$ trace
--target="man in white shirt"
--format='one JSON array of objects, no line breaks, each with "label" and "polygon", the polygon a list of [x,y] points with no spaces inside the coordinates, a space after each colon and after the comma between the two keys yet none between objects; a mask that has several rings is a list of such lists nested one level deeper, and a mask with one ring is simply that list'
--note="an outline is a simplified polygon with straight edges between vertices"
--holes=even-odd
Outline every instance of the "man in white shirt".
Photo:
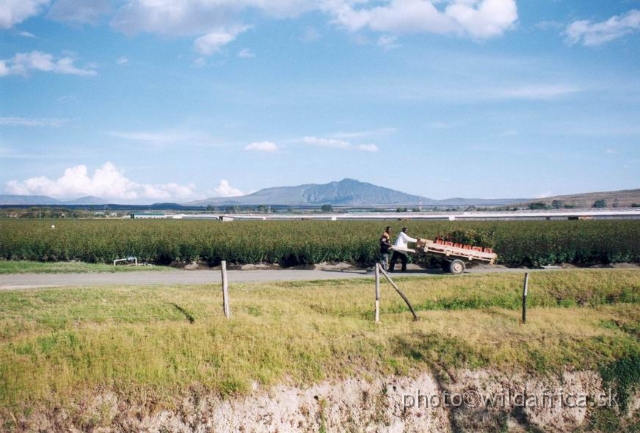
[{"label": "man in white shirt", "polygon": [[390,272],[394,272],[396,263],[399,258],[402,263],[401,271],[406,273],[407,263],[407,255],[409,251],[408,244],[410,242],[416,243],[418,240],[407,235],[407,229],[408,228],[404,227],[397,237],[393,247],[393,252],[392,257],[390,263]]}]

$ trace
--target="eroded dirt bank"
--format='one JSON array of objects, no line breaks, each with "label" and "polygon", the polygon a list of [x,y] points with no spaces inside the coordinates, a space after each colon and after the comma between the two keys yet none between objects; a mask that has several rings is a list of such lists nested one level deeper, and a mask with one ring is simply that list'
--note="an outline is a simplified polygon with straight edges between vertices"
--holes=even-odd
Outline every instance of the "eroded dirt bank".
[{"label": "eroded dirt bank", "polygon": [[[618,402],[615,393],[605,388],[597,372],[566,372],[560,377],[539,377],[511,375],[489,370],[463,370],[438,376],[423,374],[414,378],[390,376],[386,377],[354,378],[338,381],[328,381],[304,388],[281,386],[265,389],[256,386],[248,396],[225,399],[192,391],[189,396],[178,400],[173,410],[150,410],[123,400],[110,391],[94,395],[71,409],[36,412],[25,418],[2,419],[9,431],[177,432],[401,432],[528,431],[568,432],[585,426],[591,415],[601,407],[615,406]],[[631,403],[626,416],[640,409],[637,393]]]}]

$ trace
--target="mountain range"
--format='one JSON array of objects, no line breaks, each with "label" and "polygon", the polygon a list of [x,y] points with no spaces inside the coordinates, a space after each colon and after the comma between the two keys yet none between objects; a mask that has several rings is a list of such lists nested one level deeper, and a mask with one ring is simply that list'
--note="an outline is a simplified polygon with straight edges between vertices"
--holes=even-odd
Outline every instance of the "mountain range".
[{"label": "mountain range", "polygon": [[[216,197],[179,204],[169,203],[152,205],[152,208],[179,209],[183,206],[194,207],[217,206],[291,206],[318,207],[325,205],[340,207],[374,207],[387,206],[391,207],[476,206],[490,207],[517,204],[526,205],[531,202],[540,201],[550,204],[554,199],[578,207],[591,207],[595,200],[606,200],[608,206],[617,206],[624,207],[640,203],[640,189],[549,197],[542,199],[520,198],[494,199],[454,198],[439,200],[418,196],[352,179],[347,178],[340,181],[336,181],[325,184],[307,184],[295,186],[266,188],[248,195],[233,197]],[[0,195],[0,205],[32,206],[30,205],[63,206],[68,205],[85,206],[115,204],[98,197],[88,196],[66,201],[59,200],[46,196]]]},{"label": "mountain range", "polygon": [[0,205],[16,205],[20,206],[39,205],[57,206],[72,205],[102,205],[110,203],[106,200],[92,196],[88,196],[66,201],[58,200],[48,196],[34,195],[0,195]]},{"label": "mountain range", "polygon": [[[340,181],[336,181],[325,184],[308,184],[293,186],[265,188],[254,193],[242,196],[230,197],[215,197],[181,204],[188,207],[200,206],[307,206],[311,207],[326,205],[349,207],[402,206],[408,207],[429,206],[499,206],[527,200],[525,199],[480,199],[454,198],[443,200],[437,200],[410,194],[395,190],[352,179],[347,178]],[[115,204],[98,197],[89,196],[67,201],[59,200],[46,196],[8,195],[0,195],[0,205],[15,205],[19,206],[42,205],[53,206],[76,205],[81,206]],[[178,208],[181,206],[173,203],[168,208]]]},{"label": "mountain range", "polygon": [[267,188],[244,196],[221,198],[212,198],[189,202],[188,205],[203,206],[230,206],[234,205],[245,206],[249,205],[316,206],[326,205],[355,207],[378,206],[479,206],[498,206],[524,201],[528,199],[477,199],[455,198],[443,200],[437,200],[410,194],[360,181],[353,179],[345,178],[345,179],[324,184],[307,184],[295,186]]}]

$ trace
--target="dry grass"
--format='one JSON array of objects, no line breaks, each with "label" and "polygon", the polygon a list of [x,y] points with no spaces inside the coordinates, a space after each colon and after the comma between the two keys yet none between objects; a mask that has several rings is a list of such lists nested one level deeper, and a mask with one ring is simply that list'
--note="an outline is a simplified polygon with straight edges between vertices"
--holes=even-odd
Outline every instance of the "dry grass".
[{"label": "dry grass", "polygon": [[520,323],[521,275],[486,275],[457,277],[399,278],[399,284],[417,309],[422,321],[414,322],[402,301],[387,283],[382,288],[382,324],[373,324],[373,280],[341,280],[297,283],[231,284],[232,321],[222,316],[221,295],[219,286],[74,288],[0,292],[0,408],[24,414],[38,407],[63,407],[91,392],[108,389],[150,409],[174,404],[177,397],[197,389],[226,395],[246,392],[254,382],[269,385],[284,382],[298,384],[356,375],[413,374],[426,370],[444,372],[460,367],[493,367],[506,370],[552,373],[568,368],[594,369],[640,351],[640,270],[577,271],[533,274],[530,281],[530,309],[526,326]]}]

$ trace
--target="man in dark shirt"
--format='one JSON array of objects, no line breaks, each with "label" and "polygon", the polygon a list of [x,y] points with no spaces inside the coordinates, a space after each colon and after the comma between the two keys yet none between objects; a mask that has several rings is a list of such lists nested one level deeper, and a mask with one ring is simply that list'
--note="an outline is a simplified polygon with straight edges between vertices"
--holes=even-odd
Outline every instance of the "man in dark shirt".
[{"label": "man in dark shirt", "polygon": [[388,271],[389,252],[391,248],[390,237],[391,227],[387,226],[379,241],[380,247],[380,263],[384,271]]}]

